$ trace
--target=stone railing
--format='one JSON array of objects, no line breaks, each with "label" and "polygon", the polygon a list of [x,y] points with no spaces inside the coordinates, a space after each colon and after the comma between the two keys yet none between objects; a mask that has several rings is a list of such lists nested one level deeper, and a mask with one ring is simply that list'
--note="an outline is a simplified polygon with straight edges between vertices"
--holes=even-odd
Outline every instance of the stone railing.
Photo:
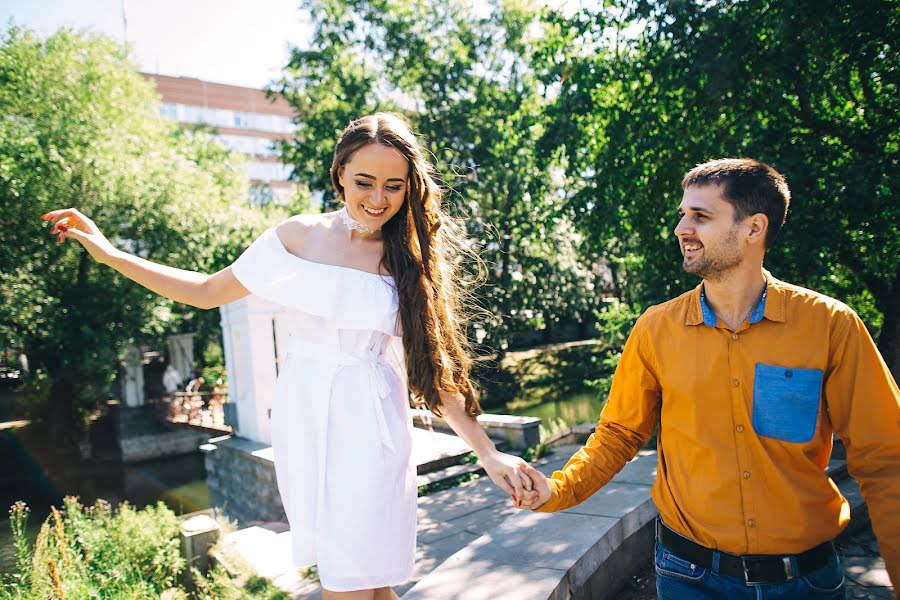
[{"label": "stone railing", "polygon": [[648,493],[655,477],[657,462],[656,451],[644,450],[608,484],[588,500],[566,511],[550,514],[526,511],[515,513],[493,529],[450,557],[403,595],[404,600],[447,600],[461,598],[472,600],[509,598],[519,600],[560,600],[574,598],[602,600],[613,597],[626,581],[651,555],[654,523],[657,511]]},{"label": "stone railing", "polygon": [[[477,417],[478,422],[492,439],[504,442],[507,449],[522,450],[537,445],[540,441],[540,434],[539,430],[541,418],[494,414],[483,414]],[[435,415],[431,411],[420,409],[411,409],[414,424],[421,427],[427,427],[429,423],[436,430],[440,431],[453,432],[445,420]]]},{"label": "stone railing", "polygon": [[[403,595],[404,600],[446,600],[462,598],[466,600],[558,600],[579,599],[604,600],[615,598],[628,578],[651,559],[657,510],[648,493],[656,475],[657,457],[655,450],[643,450],[613,480],[584,502],[566,511],[548,514],[525,511],[514,514],[446,560]],[[865,506],[857,485],[847,474],[846,461],[833,457],[825,473],[837,483],[843,496],[849,500],[853,524],[864,523],[867,519]]]}]

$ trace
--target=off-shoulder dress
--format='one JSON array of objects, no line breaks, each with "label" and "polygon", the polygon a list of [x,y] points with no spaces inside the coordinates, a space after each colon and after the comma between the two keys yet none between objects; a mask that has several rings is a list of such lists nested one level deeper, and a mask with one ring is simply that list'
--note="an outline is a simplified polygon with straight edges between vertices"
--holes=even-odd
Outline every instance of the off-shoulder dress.
[{"label": "off-shoulder dress", "polygon": [[344,591],[397,585],[408,579],[413,565],[416,539],[416,470],[411,461],[411,422],[398,313],[398,295],[391,277],[335,265],[309,261],[288,252],[274,229],[266,230],[231,266],[235,277],[252,293],[285,307],[290,325],[285,358],[279,369],[271,413],[271,434],[278,487],[290,525],[294,560],[297,567],[317,564],[320,580],[325,589]]}]

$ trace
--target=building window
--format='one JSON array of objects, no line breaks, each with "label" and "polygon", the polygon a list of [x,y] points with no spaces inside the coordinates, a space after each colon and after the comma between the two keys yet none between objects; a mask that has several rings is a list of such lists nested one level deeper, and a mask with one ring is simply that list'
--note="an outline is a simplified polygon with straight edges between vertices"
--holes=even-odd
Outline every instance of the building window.
[{"label": "building window", "polygon": [[162,117],[172,119],[183,123],[204,124],[216,127],[225,127],[241,129],[251,129],[261,131],[279,133],[293,133],[296,129],[296,125],[287,117],[267,114],[235,111],[226,109],[206,108],[194,105],[189,105],[170,103],[165,103],[160,106],[159,112]]},{"label": "building window", "polygon": [[261,181],[287,181],[292,173],[292,166],[276,163],[251,162],[246,165],[246,174],[249,179]]}]

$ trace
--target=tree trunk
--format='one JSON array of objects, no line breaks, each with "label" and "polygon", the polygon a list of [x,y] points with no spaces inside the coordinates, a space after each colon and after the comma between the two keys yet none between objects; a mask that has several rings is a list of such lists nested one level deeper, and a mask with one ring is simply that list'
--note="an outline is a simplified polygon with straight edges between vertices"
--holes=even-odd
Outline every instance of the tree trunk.
[{"label": "tree trunk", "polygon": [[48,411],[48,424],[54,443],[58,446],[74,440],[77,436],[74,420],[74,405],[75,399],[74,380],[71,375],[66,374],[55,378],[50,389]]},{"label": "tree trunk", "polygon": [[498,336],[498,345],[497,350],[498,360],[502,360],[506,353],[509,341],[509,327],[504,323],[509,321],[509,312],[511,304],[509,296],[509,289],[511,280],[510,267],[510,256],[511,238],[504,227],[501,231],[500,257],[501,259],[501,270],[498,282],[501,291],[500,300],[500,312],[502,321],[500,326],[502,333],[502,339]]},{"label": "tree trunk", "polygon": [[883,325],[878,340],[878,348],[896,380],[900,380],[900,268],[898,268],[892,285],[884,304],[883,317]]}]

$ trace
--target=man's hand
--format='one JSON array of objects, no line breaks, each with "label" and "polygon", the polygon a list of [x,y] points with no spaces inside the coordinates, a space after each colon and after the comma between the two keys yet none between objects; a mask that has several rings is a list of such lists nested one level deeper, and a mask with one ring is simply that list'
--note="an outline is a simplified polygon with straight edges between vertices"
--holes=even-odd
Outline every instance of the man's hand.
[{"label": "man's hand", "polygon": [[522,500],[517,506],[523,509],[536,509],[543,505],[551,498],[552,494],[548,479],[545,475],[526,463],[521,469],[522,473],[528,477],[531,481],[531,490],[524,491]]}]

